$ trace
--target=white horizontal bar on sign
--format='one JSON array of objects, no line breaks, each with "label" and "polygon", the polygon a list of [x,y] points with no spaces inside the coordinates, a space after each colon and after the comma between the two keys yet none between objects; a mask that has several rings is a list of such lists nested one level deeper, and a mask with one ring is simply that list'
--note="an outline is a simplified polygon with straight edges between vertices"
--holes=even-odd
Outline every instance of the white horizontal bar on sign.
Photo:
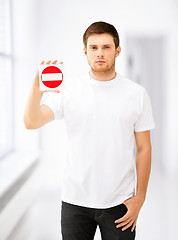
[{"label": "white horizontal bar on sign", "polygon": [[52,73],[48,74],[42,74],[42,81],[55,81],[56,80],[57,81],[62,80],[62,73]]}]

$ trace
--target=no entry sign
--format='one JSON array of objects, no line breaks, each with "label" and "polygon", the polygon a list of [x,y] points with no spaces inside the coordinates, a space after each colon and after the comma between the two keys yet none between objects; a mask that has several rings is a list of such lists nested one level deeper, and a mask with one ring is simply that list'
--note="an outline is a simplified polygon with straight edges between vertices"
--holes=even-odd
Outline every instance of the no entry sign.
[{"label": "no entry sign", "polygon": [[41,66],[40,64],[39,75],[40,85],[40,89],[41,91],[48,90],[56,89],[60,89],[59,87],[63,81],[63,75],[62,68],[62,64],[42,64]]}]

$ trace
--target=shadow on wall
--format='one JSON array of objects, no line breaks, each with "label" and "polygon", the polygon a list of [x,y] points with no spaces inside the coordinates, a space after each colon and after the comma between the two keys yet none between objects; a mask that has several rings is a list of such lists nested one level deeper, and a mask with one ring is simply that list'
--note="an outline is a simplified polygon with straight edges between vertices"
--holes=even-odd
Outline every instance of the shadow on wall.
[{"label": "shadow on wall", "polygon": [[164,159],[165,153],[165,148],[166,142],[164,142],[166,138],[166,133],[164,127],[166,125],[165,121],[167,112],[165,108],[166,104],[166,98],[167,94],[166,89],[166,80],[167,82],[166,73],[166,59],[163,55],[163,53],[165,57],[166,42],[166,38],[163,36],[144,37],[138,36],[127,36],[126,39],[126,59],[127,63],[126,68],[126,75],[132,80],[146,88],[151,100],[154,120],[155,120],[156,126],[155,131],[151,132],[152,144],[152,156],[153,162],[157,164],[163,171],[165,168],[164,163],[167,159]]}]

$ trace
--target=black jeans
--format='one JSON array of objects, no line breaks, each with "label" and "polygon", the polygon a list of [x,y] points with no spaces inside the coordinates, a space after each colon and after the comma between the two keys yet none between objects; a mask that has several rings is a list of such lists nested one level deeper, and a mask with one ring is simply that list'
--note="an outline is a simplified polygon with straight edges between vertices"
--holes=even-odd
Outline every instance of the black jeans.
[{"label": "black jeans", "polygon": [[125,215],[128,210],[126,205],[122,204],[109,208],[105,209],[101,209],[89,208],[71,204],[62,201],[61,210],[61,229],[63,240],[93,240],[96,230],[98,224],[101,234],[102,240],[135,240],[135,232],[136,226],[133,232],[131,232],[132,226],[123,231],[121,229],[124,227],[116,228],[117,223],[115,223],[115,220]]}]

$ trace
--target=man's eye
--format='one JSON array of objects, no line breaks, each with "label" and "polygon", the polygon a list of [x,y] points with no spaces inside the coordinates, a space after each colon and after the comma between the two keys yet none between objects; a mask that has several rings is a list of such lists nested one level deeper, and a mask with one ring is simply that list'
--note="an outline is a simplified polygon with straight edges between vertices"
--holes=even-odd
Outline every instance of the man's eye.
[{"label": "man's eye", "polygon": [[109,48],[109,46],[105,46],[105,48]]},{"label": "man's eye", "polygon": [[96,47],[92,47],[92,49],[96,49]]}]

